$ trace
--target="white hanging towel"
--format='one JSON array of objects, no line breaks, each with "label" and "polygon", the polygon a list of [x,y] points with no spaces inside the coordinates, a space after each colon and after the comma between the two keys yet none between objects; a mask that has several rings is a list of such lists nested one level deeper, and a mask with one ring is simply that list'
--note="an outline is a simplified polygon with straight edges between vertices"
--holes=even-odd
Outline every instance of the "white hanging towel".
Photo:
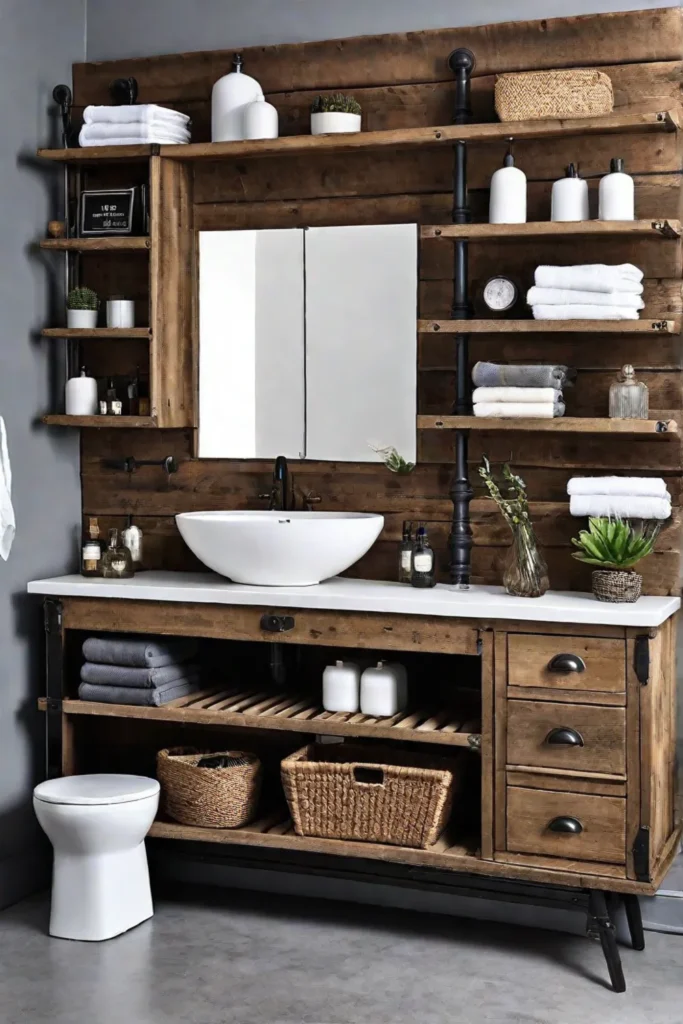
[{"label": "white hanging towel", "polygon": [[0,557],[6,561],[9,556],[15,534],[16,525],[14,511],[11,498],[11,470],[4,419],[0,415]]}]

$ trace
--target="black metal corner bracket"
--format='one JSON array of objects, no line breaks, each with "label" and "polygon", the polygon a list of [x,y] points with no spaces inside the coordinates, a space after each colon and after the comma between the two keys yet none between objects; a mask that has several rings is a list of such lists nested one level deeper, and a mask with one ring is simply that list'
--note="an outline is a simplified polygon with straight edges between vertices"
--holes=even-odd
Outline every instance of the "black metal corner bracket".
[{"label": "black metal corner bracket", "polygon": [[636,835],[632,848],[634,872],[638,881],[647,882],[651,882],[650,865],[650,831],[649,826],[641,826]]},{"label": "black metal corner bracket", "polygon": [[648,635],[640,635],[636,637],[634,647],[634,669],[637,678],[641,685],[647,685],[649,680],[650,662],[649,639]]}]

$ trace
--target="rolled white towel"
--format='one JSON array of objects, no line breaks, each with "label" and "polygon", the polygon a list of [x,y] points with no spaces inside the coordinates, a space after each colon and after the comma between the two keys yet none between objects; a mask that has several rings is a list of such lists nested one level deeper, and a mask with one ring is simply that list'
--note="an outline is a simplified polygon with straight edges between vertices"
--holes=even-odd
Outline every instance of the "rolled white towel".
[{"label": "rolled white towel", "polygon": [[168,124],[151,125],[142,123],[109,124],[102,122],[97,122],[83,127],[80,134],[81,139],[85,139],[87,144],[106,144],[107,140],[113,137],[124,137],[146,142],[149,138],[159,136],[165,139],[172,139],[179,144],[188,143],[191,138],[190,132],[182,126],[176,126]]},{"label": "rolled white towel", "polygon": [[90,105],[85,108],[83,116],[85,124],[107,123],[112,124],[142,123],[146,124],[169,123],[175,126],[188,127],[191,117],[180,112],[154,104],[130,104],[114,106],[100,106]]},{"label": "rolled white towel", "polygon": [[661,478],[637,477],[599,476],[597,477],[573,477],[568,481],[567,492],[570,496],[583,495],[618,496],[637,497],[657,497],[671,500],[665,481]]},{"label": "rolled white towel", "polygon": [[532,306],[533,317],[538,320],[639,320],[638,310],[631,308],[614,305],[595,305],[587,304],[565,305],[550,305],[545,304]]},{"label": "rolled white towel", "polygon": [[528,402],[539,403],[555,402],[562,399],[562,393],[554,388],[542,388],[507,386],[478,387],[474,391],[472,397],[473,403],[512,403]]},{"label": "rolled white towel", "polygon": [[571,495],[570,500],[570,515],[577,517],[600,517],[628,519],[647,519],[664,520],[669,518],[671,514],[671,503],[667,498],[620,495]]},{"label": "rolled white towel", "polygon": [[539,287],[581,290],[596,292],[618,292],[622,291],[642,293],[643,271],[631,264],[614,265],[595,264],[564,267],[542,265],[535,270],[535,285]]},{"label": "rolled white towel", "polygon": [[632,308],[638,310],[644,308],[644,303],[640,292],[624,292],[613,293],[555,288],[547,288],[534,286],[527,292],[527,304],[531,306],[538,305],[567,305],[582,304],[611,306],[609,305],[617,305],[621,308]]},{"label": "rolled white towel", "polygon": [[526,403],[518,402],[479,402],[473,405],[474,415],[478,417],[493,418],[552,418],[564,415],[565,405],[561,402],[530,402]]}]

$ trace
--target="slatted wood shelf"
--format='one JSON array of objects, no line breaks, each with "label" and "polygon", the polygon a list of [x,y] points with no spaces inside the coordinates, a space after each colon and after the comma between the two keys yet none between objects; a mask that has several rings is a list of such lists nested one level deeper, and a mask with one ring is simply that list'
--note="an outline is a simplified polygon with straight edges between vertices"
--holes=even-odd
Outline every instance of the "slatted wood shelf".
[{"label": "slatted wood shelf", "polygon": [[565,433],[610,434],[670,438],[679,437],[678,423],[673,419],[659,420],[618,419],[585,417],[558,417],[551,419],[529,418],[502,418],[455,415],[436,416],[430,415],[420,415],[417,419],[418,430],[454,430],[461,429],[485,431],[525,431],[561,434]]},{"label": "slatted wood shelf", "polygon": [[48,328],[41,330],[41,336],[49,338],[80,339],[93,339],[110,340],[135,338],[151,340],[151,328],[142,327],[138,328],[98,328],[92,329]]},{"label": "slatted wood shelf", "polygon": [[425,239],[508,240],[512,241],[534,238],[550,238],[555,239],[584,237],[611,238],[617,237],[674,240],[681,237],[681,224],[680,220],[663,219],[657,220],[611,221],[554,222],[546,221],[517,224],[491,224],[487,223],[467,224],[423,225],[420,229],[420,237]]},{"label": "slatted wood shelf", "polygon": [[85,252],[124,251],[142,251],[151,249],[151,238],[144,236],[106,236],[104,237],[74,238],[56,238],[44,239],[39,242],[39,247],[44,250]]},{"label": "slatted wood shelf", "polygon": [[157,424],[155,417],[127,416],[106,416],[102,415],[86,416],[74,416],[63,414],[48,414],[41,419],[43,423],[50,426],[109,429],[155,428]]},{"label": "slatted wood shelf", "polygon": [[[172,722],[227,726],[325,735],[406,741],[461,747],[477,747],[480,729],[480,719],[474,716],[471,706],[461,711],[430,708],[406,711],[387,719],[377,719],[365,715],[325,712],[317,701],[301,695],[286,695],[264,691],[219,689],[215,687],[174,701],[161,707],[143,707],[64,699],[63,708],[64,714],[160,720]],[[38,706],[46,710],[46,701],[40,701]]]},{"label": "slatted wood shelf", "polygon": [[418,323],[418,333],[425,334],[522,333],[600,333],[623,334],[657,334],[677,332],[677,321],[668,319],[656,320],[649,319],[639,320],[550,320],[516,319],[427,320],[421,319]]}]

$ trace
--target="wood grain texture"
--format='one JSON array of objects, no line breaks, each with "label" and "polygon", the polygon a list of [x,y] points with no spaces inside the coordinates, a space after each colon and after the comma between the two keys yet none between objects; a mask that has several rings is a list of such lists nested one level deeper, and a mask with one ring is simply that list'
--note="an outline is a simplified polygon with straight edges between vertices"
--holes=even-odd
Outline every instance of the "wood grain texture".
[{"label": "wood grain texture", "polygon": [[[525,766],[625,775],[626,767],[625,740],[625,712],[623,708],[576,704],[571,705],[548,702],[530,700],[510,700],[508,704],[508,727],[507,758],[508,766]],[[582,745],[550,744],[547,740],[553,729],[572,729],[581,737]]]},{"label": "wood grain texture", "polygon": [[113,237],[69,238],[53,238],[41,240],[39,244],[41,249],[47,250],[71,252],[145,251],[151,248],[151,238],[140,236]]},{"label": "wood grain texture", "polygon": [[477,319],[466,321],[440,320],[418,320],[418,332],[423,333],[446,333],[450,334],[467,333],[483,333],[487,334],[506,333],[538,333],[551,334],[555,333],[628,334],[633,333],[651,335],[657,335],[663,333],[676,333],[676,321],[663,319],[653,322],[648,320],[628,321],[570,320],[566,321],[522,319],[510,320],[486,320]]},{"label": "wood grain texture", "polygon": [[[507,821],[507,850],[513,852],[617,864],[625,863],[625,826],[626,804],[622,798],[590,795],[561,790],[547,791],[510,786],[507,793],[508,810]],[[573,817],[581,823],[582,831],[578,834],[557,833],[549,829],[549,824],[555,817]]]},{"label": "wood grain texture", "polygon": [[634,420],[622,420],[592,417],[558,417],[554,419],[503,418],[448,415],[444,416],[426,415],[418,415],[418,430],[456,430],[460,429],[473,430],[526,431],[534,433],[574,433],[638,435],[649,435],[666,439],[677,436],[679,432],[677,420],[668,419]]},{"label": "wood grain texture", "polygon": [[104,328],[88,329],[46,328],[41,331],[41,336],[46,337],[72,339],[81,339],[86,338],[94,340],[117,340],[131,338],[149,339],[151,335],[150,328],[137,327],[139,328]]},{"label": "wood grain texture", "polygon": [[526,768],[515,768],[507,770],[507,781],[510,786],[555,791],[558,785],[558,779],[562,789],[571,789],[572,792],[606,796],[625,797],[627,783],[622,779],[614,779],[590,777],[581,777],[576,773],[567,773],[554,769],[552,774]]},{"label": "wood grain texture", "polygon": [[495,786],[495,640],[495,633],[488,631],[479,633],[482,648],[481,659],[481,743],[480,747],[481,767],[481,831],[480,850],[483,859],[492,860],[494,852]]},{"label": "wood grain texture", "polygon": [[[517,687],[559,689],[576,692],[575,700],[580,701],[584,690],[623,693],[625,686],[625,665],[626,649],[623,640],[595,639],[577,636],[522,636],[509,633],[508,638],[508,683]],[[551,671],[549,667],[553,658],[562,653],[575,655],[583,661],[585,668],[582,672],[563,672]]]},{"label": "wood grain texture", "polygon": [[555,243],[564,237],[579,238],[601,238],[606,236],[647,237],[671,240],[681,236],[681,221],[664,219],[659,221],[641,220],[619,222],[615,221],[551,222],[529,222],[522,224],[505,224],[425,225],[421,227],[420,236],[423,240],[432,238],[482,240],[522,240],[526,238],[550,238]]}]

